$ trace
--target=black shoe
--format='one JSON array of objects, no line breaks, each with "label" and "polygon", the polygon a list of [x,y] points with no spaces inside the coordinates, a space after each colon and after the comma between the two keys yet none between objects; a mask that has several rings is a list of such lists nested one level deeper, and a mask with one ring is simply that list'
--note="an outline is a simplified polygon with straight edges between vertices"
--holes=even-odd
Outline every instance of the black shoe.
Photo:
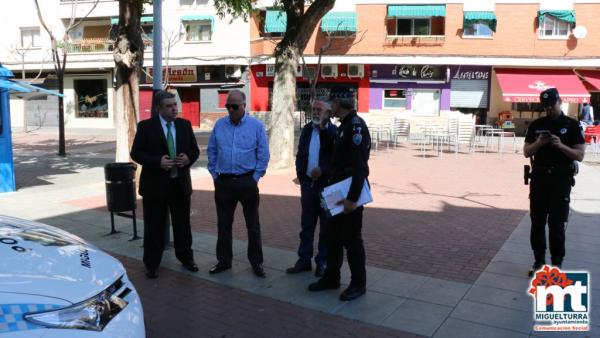
[{"label": "black shoe", "polygon": [[318,277],[322,277],[324,274],[325,270],[325,266],[321,265],[317,265],[315,271],[315,276]]},{"label": "black shoe", "polygon": [[340,300],[345,301],[350,301],[359,297],[365,294],[366,290],[366,288],[364,287],[360,287],[350,286],[340,294]]},{"label": "black shoe", "polygon": [[231,265],[224,264],[220,263],[217,263],[216,265],[212,267],[209,271],[210,274],[216,274],[226,270],[231,269]]},{"label": "black shoe", "polygon": [[153,269],[146,269],[146,270],[145,274],[147,278],[152,279],[154,279],[158,277],[157,269],[155,268],[151,268]]},{"label": "black shoe", "polygon": [[541,269],[545,264],[545,262],[543,261],[535,261],[532,267],[528,272],[528,276],[530,277],[534,277],[533,276],[537,270]]},{"label": "black shoe", "polygon": [[191,272],[198,272],[199,270],[198,266],[197,265],[194,261],[188,261],[190,262],[182,263],[182,264],[184,268]]},{"label": "black shoe", "polygon": [[266,277],[266,275],[262,264],[258,263],[260,264],[256,264],[252,265],[252,268],[255,275],[262,278]]},{"label": "black shoe", "polygon": [[333,283],[326,282],[321,279],[316,282],[309,285],[308,288],[309,291],[321,291],[329,289],[338,289],[340,286],[339,282]]},{"label": "black shoe", "polygon": [[562,258],[558,259],[553,259],[551,260],[552,264],[552,266],[556,267],[560,269],[562,266]]},{"label": "black shoe", "polygon": [[286,273],[290,274],[294,274],[307,271],[311,271],[312,269],[312,267],[310,263],[308,265],[306,264],[302,264],[298,262],[294,265],[295,266],[286,269]]}]

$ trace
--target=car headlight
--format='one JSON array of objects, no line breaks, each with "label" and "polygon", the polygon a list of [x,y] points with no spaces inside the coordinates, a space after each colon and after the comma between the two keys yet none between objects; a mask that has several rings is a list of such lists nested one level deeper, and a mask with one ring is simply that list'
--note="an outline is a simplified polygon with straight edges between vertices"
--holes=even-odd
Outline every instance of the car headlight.
[{"label": "car headlight", "polygon": [[[113,294],[117,289],[114,284],[103,292],[89,299],[65,308],[49,311],[26,314],[24,317],[26,320],[38,325],[52,328],[71,329],[83,329],[88,330],[101,331],[121,310],[127,306],[128,302]],[[127,294],[127,288],[125,294]]]}]

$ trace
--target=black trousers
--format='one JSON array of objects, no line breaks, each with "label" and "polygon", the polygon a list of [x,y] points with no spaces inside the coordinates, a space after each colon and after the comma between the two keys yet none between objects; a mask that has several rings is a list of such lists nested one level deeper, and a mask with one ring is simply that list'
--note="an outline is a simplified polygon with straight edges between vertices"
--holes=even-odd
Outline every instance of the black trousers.
[{"label": "black trousers", "polygon": [[215,187],[215,202],[217,211],[218,235],[216,252],[219,263],[230,265],[233,259],[232,246],[232,226],[236,207],[239,201],[241,203],[248,233],[248,259],[252,265],[261,264],[263,260],[260,225],[259,220],[259,192],[257,183],[251,175],[241,177],[219,177],[214,181]]},{"label": "black trousers", "polygon": [[301,222],[300,243],[298,251],[299,263],[307,265],[310,265],[314,250],[314,235],[318,219],[320,223],[320,228],[318,244],[318,252],[315,258],[315,264],[323,266],[326,264],[327,250],[324,232],[325,234],[327,223],[327,217],[320,204],[320,195],[321,187],[308,181],[301,183]]},{"label": "black trousers", "polygon": [[354,212],[347,214],[341,214],[329,219],[329,221],[326,232],[326,239],[328,247],[327,267],[323,279],[327,283],[338,283],[340,279],[340,270],[343,262],[344,248],[347,250],[347,258],[351,273],[351,286],[362,287],[366,286],[366,270],[365,263],[366,259],[361,232],[362,228],[363,207],[359,207]]},{"label": "black trousers", "polygon": [[545,228],[547,222],[549,230],[549,239],[551,259],[553,264],[561,264],[565,254],[565,230],[569,215],[570,193],[573,180],[572,175],[564,173],[553,173],[540,170],[534,170],[531,177],[530,194],[530,209],[531,225],[530,242],[536,261],[541,262],[545,262],[546,241]]},{"label": "black trousers", "polygon": [[179,181],[175,180],[171,180],[167,190],[161,198],[152,198],[154,199],[143,198],[144,238],[144,252],[143,261],[147,269],[156,269],[160,264],[165,242],[165,233],[167,230],[167,210],[170,210],[171,218],[171,223],[173,228],[175,252],[177,259],[183,263],[193,261],[192,240],[190,221],[190,196],[184,193]]}]

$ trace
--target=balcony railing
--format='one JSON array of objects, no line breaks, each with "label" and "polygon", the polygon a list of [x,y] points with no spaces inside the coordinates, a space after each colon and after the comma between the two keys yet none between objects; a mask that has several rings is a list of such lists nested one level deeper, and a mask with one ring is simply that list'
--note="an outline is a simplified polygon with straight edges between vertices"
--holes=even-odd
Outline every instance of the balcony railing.
[{"label": "balcony railing", "polygon": [[[81,39],[67,42],[67,51],[71,53],[94,53],[113,52],[114,40],[98,39]],[[151,39],[143,39],[144,45],[144,51],[152,47],[153,43]]]},{"label": "balcony railing", "polygon": [[445,41],[445,35],[387,35],[385,41],[387,46],[430,46],[443,45]]}]

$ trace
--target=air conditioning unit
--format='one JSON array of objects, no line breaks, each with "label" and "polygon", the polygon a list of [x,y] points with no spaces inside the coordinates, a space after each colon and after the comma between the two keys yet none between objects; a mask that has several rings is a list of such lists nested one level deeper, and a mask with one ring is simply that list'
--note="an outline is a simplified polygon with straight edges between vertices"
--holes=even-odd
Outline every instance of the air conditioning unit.
[{"label": "air conditioning unit", "polygon": [[242,73],[240,65],[227,65],[225,68],[225,74],[226,78],[241,78]]},{"label": "air conditioning unit", "polygon": [[326,78],[337,78],[338,74],[338,66],[336,65],[322,65],[321,68],[321,77]]},{"label": "air conditioning unit", "polygon": [[349,64],[348,67],[347,75],[349,78],[354,77],[364,78],[364,65],[360,64]]}]

